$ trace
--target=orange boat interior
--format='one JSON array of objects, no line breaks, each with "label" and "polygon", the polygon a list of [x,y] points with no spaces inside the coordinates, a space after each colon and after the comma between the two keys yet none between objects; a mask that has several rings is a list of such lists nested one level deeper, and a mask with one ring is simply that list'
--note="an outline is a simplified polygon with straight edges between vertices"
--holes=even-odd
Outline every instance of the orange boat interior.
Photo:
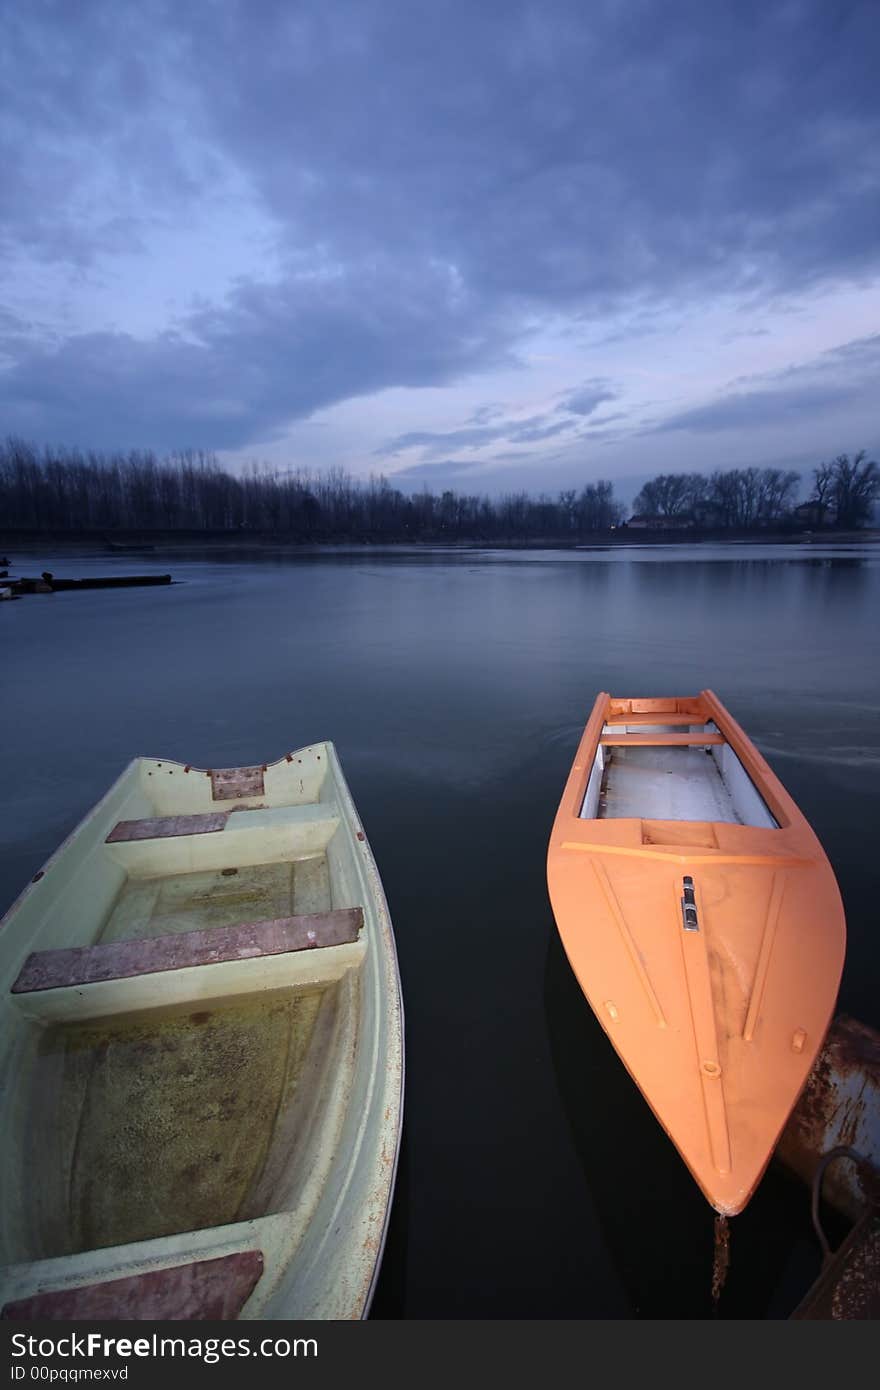
[{"label": "orange boat interior", "polygon": [[681,821],[693,822],[698,844],[714,843],[713,824],[720,823],[777,829],[779,824],[703,700],[663,700],[609,701],[580,812],[582,818],[617,819],[636,817],[643,819],[646,844],[670,834],[654,822]]}]

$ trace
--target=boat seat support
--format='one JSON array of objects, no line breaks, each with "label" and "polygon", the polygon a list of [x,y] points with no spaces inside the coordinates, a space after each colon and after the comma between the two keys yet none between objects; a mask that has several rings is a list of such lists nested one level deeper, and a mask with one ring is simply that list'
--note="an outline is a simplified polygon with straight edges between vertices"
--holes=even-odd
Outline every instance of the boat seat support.
[{"label": "boat seat support", "polygon": [[637,733],[633,734],[603,734],[599,742],[604,746],[686,746],[719,745],[727,742],[721,733],[703,733],[699,734],[671,733],[664,734],[652,733]]},{"label": "boat seat support", "polygon": [[687,725],[699,725],[707,723],[711,717],[704,711],[671,712],[661,711],[650,713],[640,712],[612,711],[606,717],[606,724],[616,726],[660,725],[664,726]]}]

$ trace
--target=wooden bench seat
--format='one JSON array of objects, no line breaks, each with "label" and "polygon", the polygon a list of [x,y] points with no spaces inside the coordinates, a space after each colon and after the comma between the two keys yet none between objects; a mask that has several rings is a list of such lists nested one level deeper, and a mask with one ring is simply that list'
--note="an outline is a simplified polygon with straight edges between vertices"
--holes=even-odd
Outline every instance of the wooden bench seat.
[{"label": "wooden bench seat", "polygon": [[721,733],[702,733],[698,734],[682,733],[629,733],[627,734],[603,734],[600,738],[600,743],[604,746],[686,746],[719,745],[727,742]]},{"label": "wooden bench seat", "polygon": [[63,1320],[67,1321],[142,1320],[235,1320],[264,1272],[261,1251],[244,1251],[216,1258],[196,1261],[126,1277],[36,1294],[7,1303],[0,1314],[3,1320]]},{"label": "wooden bench seat", "polygon": [[104,839],[106,844],[117,845],[155,840],[207,835],[222,832],[237,832],[256,831],[264,833],[304,829],[321,824],[336,826],[339,818],[324,804],[311,802],[277,807],[233,807],[227,810],[182,815],[125,820],[118,822]]},{"label": "wooden bench seat", "polygon": [[11,990],[15,994],[26,994],[232,961],[283,954],[356,942],[364,921],[362,907],[293,916],[149,938],[35,952],[28,956]]},{"label": "wooden bench seat", "polygon": [[201,814],[119,821],[106,838],[105,843],[115,843],[128,841],[200,834],[223,831],[231,813],[227,811]]}]

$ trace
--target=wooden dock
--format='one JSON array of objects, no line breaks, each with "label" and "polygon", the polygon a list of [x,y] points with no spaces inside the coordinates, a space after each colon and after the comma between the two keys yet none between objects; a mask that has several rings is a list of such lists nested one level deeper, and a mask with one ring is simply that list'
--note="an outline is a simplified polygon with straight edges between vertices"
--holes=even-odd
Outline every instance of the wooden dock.
[{"label": "wooden dock", "polygon": [[40,576],[3,579],[2,586],[10,591],[10,597],[20,597],[27,594],[34,594],[99,589],[145,586],[167,585],[172,583],[172,575],[166,574],[100,576],[77,578],[59,578],[47,571]]}]

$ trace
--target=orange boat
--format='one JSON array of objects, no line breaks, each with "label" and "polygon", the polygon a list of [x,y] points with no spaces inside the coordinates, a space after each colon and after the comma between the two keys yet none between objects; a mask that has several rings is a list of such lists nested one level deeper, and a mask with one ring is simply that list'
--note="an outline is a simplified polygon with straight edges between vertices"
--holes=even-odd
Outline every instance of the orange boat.
[{"label": "orange boat", "polygon": [[845,951],[845,918],[834,874],[816,835],[759,752],[712,691],[692,698],[618,699],[600,693],[583,734],[553,827],[548,854],[548,888],[560,936],[580,986],[622,1060],[714,1209],[729,1216],[742,1210],[756,1188],[822,1044],[834,1010]]}]

